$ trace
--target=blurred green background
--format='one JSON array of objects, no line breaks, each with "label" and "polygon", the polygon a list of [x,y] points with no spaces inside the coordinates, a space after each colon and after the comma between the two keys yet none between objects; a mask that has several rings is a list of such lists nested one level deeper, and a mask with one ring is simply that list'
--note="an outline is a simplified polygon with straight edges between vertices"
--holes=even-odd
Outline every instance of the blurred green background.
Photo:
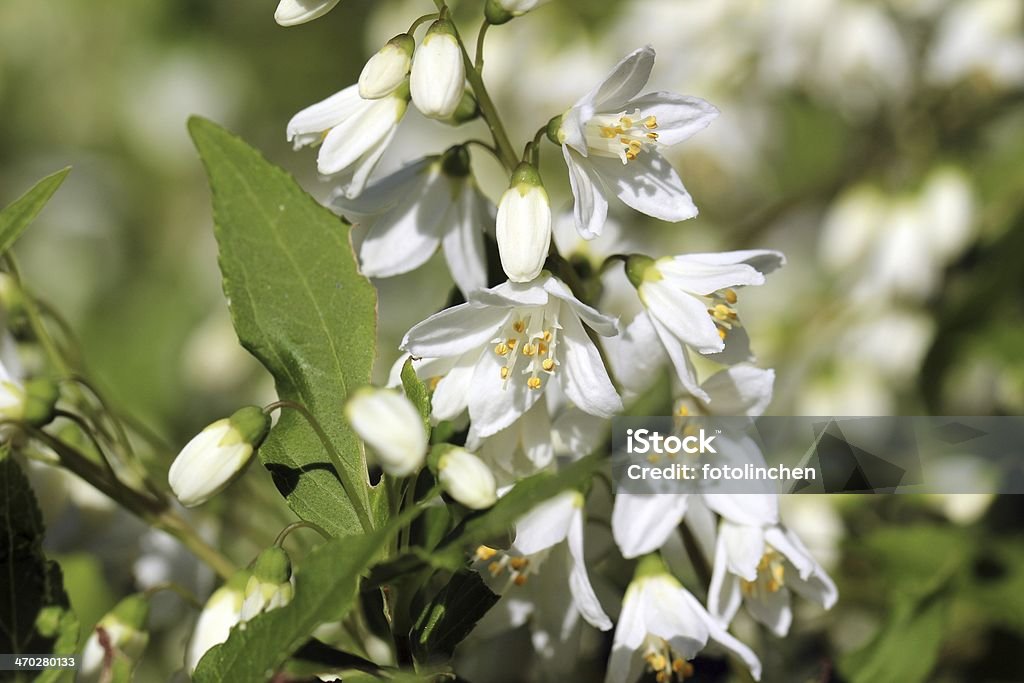
[{"label": "blurred green background", "polygon": [[[1024,10],[1017,0],[816,0],[810,1],[558,0],[490,34],[486,76],[517,142],[569,105],[625,53],[648,42],[660,52],[652,86],[705,97],[724,112],[712,127],[677,149],[674,159],[702,214],[682,225],[657,225],[620,210],[621,240],[659,254],[710,249],[769,247],[786,251],[790,265],[740,302],[760,363],[777,369],[776,414],[1022,414],[1024,399]],[[4,0],[0,5],[0,204],[10,202],[36,179],[67,164],[75,170],[16,250],[27,282],[67,316],[79,336],[87,365],[113,399],[176,444],[239,404],[271,396],[269,379],[236,344],[220,289],[205,178],[185,130],[186,117],[200,113],[235,130],[322,198],[331,186],[316,179],[312,153],[290,151],[283,130],[291,114],[355,81],[367,55],[433,5],[425,0],[346,0],[324,19],[291,30],[276,26],[270,0]],[[908,652],[938,659],[932,680],[1017,680],[1024,627],[1024,545],[1015,535],[1023,508],[1015,498],[856,498],[794,501],[790,521],[838,577],[842,599],[831,615],[812,615],[803,636],[770,645],[769,672],[795,671],[788,680],[828,680],[837,653],[854,652],[882,626],[909,637],[871,680],[889,681]],[[52,551],[62,557],[83,622],[94,620],[134,580],[123,560],[161,554],[158,540],[138,541],[143,530],[83,490],[70,497],[76,522],[67,530],[65,481],[50,477],[40,495],[53,526]],[[435,261],[420,273],[382,283],[380,377],[386,373],[403,330],[442,305],[451,282]],[[232,512],[231,496],[203,519],[213,536],[250,524],[232,552],[241,558],[272,538],[288,515],[275,500],[268,477],[255,467],[233,496],[261,495],[265,514],[252,521]],[[410,115],[385,167],[440,150],[463,133]],[[548,146],[542,171],[559,208],[566,209],[567,183],[558,153]],[[165,659],[147,663],[156,672],[170,671],[183,630],[168,619]],[[504,181],[483,157],[476,162],[485,190],[495,198]],[[477,3],[454,3],[458,20],[475,15]],[[198,590],[208,589],[210,577],[191,567]]]}]

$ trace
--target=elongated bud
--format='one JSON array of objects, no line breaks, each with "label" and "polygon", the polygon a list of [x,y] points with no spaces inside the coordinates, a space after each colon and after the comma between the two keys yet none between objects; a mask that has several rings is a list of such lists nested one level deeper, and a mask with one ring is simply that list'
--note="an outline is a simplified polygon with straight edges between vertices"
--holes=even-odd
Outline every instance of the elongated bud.
[{"label": "elongated bud", "polygon": [[643,254],[633,254],[627,257],[625,264],[625,271],[628,279],[634,287],[639,288],[644,282],[656,279],[660,279],[660,275],[655,267],[655,260]]},{"label": "elongated bud", "polygon": [[246,569],[237,572],[222,586],[213,592],[202,609],[194,628],[186,652],[186,665],[189,675],[193,673],[205,653],[216,645],[226,641],[232,628],[240,622],[246,587],[252,575],[250,570]]},{"label": "elongated bud", "polygon": [[149,602],[143,594],[133,594],[120,601],[111,612],[107,613],[97,624],[83,649],[78,681],[94,682],[104,680],[131,680],[131,673],[146,647],[149,637],[144,625],[149,613]]},{"label": "elongated bud", "polygon": [[447,493],[454,499],[470,509],[479,510],[491,507],[497,501],[496,482],[492,472],[479,457],[460,447],[452,447],[443,451],[437,459],[437,468],[438,478]]},{"label": "elongated bud", "polygon": [[406,476],[416,471],[424,463],[427,447],[427,435],[421,415],[409,400],[397,391],[370,387],[364,387],[353,394],[345,408],[346,417],[359,436],[377,453],[379,463],[386,473],[393,476]]},{"label": "elongated bud", "polygon": [[365,99],[379,99],[395,91],[404,81],[410,70],[416,43],[411,35],[403,33],[393,38],[368,60],[360,75],[358,83],[360,96]]},{"label": "elongated bud", "polygon": [[509,279],[515,282],[527,282],[538,276],[542,269],[550,246],[552,223],[550,203],[538,172],[531,164],[522,161],[513,174],[510,187],[503,195],[498,206],[496,221],[496,235],[502,267]]},{"label": "elongated bud", "polygon": [[432,24],[423,40],[416,50],[411,72],[410,84],[412,100],[421,113],[431,118],[444,119],[453,115],[461,102],[465,84],[465,70],[461,48],[456,37],[453,25],[446,19],[440,19]]},{"label": "elongated bud", "polygon": [[302,24],[322,16],[331,10],[334,6],[338,4],[339,0],[281,0],[275,13],[275,21],[282,26],[292,26]]},{"label": "elongated bud", "polygon": [[270,429],[270,417],[258,407],[251,406],[240,409],[229,418],[214,422],[197,435],[183,448],[169,469],[168,481],[178,500],[186,507],[194,507],[205,502],[228,486],[244,469]]},{"label": "elongated bud", "polygon": [[293,588],[291,582],[291,564],[287,553],[278,546],[271,546],[260,553],[253,566],[252,573],[246,584],[240,616],[240,622],[247,622],[261,613],[282,607],[288,604],[293,596]]}]

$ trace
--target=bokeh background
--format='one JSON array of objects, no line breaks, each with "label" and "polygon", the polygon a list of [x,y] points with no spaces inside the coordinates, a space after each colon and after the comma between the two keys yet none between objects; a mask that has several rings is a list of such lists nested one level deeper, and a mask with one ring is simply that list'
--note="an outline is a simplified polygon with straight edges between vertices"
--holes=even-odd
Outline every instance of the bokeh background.
[{"label": "bokeh background", "polygon": [[[1016,0],[555,0],[489,35],[486,77],[516,141],[522,141],[571,103],[625,53],[647,42],[659,51],[652,86],[707,98],[723,111],[713,126],[674,150],[677,167],[702,212],[697,220],[662,226],[622,210],[615,214],[620,239],[654,253],[763,247],[784,250],[790,262],[761,289],[744,293],[740,306],[761,364],[777,369],[775,414],[1020,415],[1024,405],[1024,4]],[[4,0],[0,5],[0,203],[8,203],[44,174],[70,163],[75,170],[17,249],[26,280],[68,318],[79,338],[85,362],[112,399],[168,439],[167,453],[155,455],[154,468],[167,467],[177,443],[242,402],[266,400],[273,392],[268,378],[236,343],[220,288],[205,177],[184,128],[188,115],[202,114],[238,132],[322,198],[331,187],[316,177],[312,152],[292,152],[283,137],[291,114],[353,82],[367,56],[433,5],[425,0],[348,0],[322,20],[288,30],[274,24],[272,0]],[[1014,497],[804,497],[789,500],[789,520],[840,582],[841,602],[830,614],[809,613],[786,642],[750,632],[778,680],[832,680],[844,659],[870,659],[872,650],[857,652],[898,613],[941,601],[943,616],[914,631],[914,647],[881,657],[935,656],[930,680],[1024,680],[1024,542],[1015,536],[1024,508]],[[173,577],[205,592],[213,577],[87,487],[49,469],[34,472],[50,530],[48,550],[65,568],[74,605],[87,626],[131,587]],[[196,518],[241,561],[271,540],[289,518],[263,471],[253,467],[232,493]],[[451,283],[437,258],[417,273],[381,283],[380,377],[385,376],[404,330],[445,303]],[[177,667],[188,624],[182,605],[166,595],[141,680],[164,680]],[[384,165],[393,167],[468,136],[410,113]],[[570,209],[561,157],[548,145],[542,170],[558,209]],[[492,159],[473,157],[485,191],[496,198],[504,183]],[[477,12],[476,3],[455,2],[457,20]]]}]

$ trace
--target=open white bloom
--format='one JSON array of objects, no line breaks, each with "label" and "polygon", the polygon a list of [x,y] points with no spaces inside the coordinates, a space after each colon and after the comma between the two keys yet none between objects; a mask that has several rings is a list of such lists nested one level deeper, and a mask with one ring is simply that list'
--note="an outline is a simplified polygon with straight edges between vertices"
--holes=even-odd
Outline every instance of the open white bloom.
[{"label": "open white bloom", "polygon": [[346,417],[359,436],[374,449],[379,463],[388,475],[403,477],[415,472],[424,462],[428,443],[426,430],[421,415],[410,400],[396,390],[365,387],[355,392],[345,406]]},{"label": "open white bloom", "polygon": [[377,181],[354,200],[341,194],[332,200],[332,206],[352,221],[366,227],[366,233],[358,247],[361,271],[369,277],[390,277],[411,271],[423,265],[441,246],[452,277],[465,295],[487,285],[486,259],[482,226],[491,220],[493,206],[481,192],[469,171],[468,156],[464,146],[450,148],[443,156],[426,157]]},{"label": "open white bloom", "polygon": [[404,87],[378,99],[368,100],[359,96],[359,85],[355,84],[297,113],[287,124],[287,138],[296,149],[320,143],[317,162],[319,172],[326,175],[339,174],[349,197],[358,196],[364,188],[370,174],[382,157],[407,109],[408,95]]},{"label": "open white bloom", "polygon": [[404,33],[394,37],[369,59],[362,70],[358,81],[359,95],[364,99],[378,99],[393,92],[402,85],[410,71],[415,44],[413,37]]},{"label": "open white bloom", "polygon": [[579,301],[559,279],[545,273],[527,285],[510,282],[472,293],[467,302],[436,314],[409,330],[401,347],[419,359],[417,374],[437,382],[433,399],[433,417],[439,421],[453,419],[468,408],[474,434],[483,439],[511,425],[540,398],[547,383],[557,381],[569,400],[585,412],[607,418],[622,410],[622,404],[608,376],[600,354],[582,326],[584,322],[596,332],[607,337],[616,333],[616,322]]},{"label": "open white bloom", "polygon": [[980,76],[998,87],[1012,87],[1024,84],[1024,38],[1021,33],[1024,26],[1024,6],[1017,0],[966,0],[950,4],[943,16],[928,54],[926,73],[930,82],[942,85],[950,85],[972,76]]},{"label": "open white bloom", "polygon": [[615,633],[605,681],[609,683],[627,683],[637,680],[644,671],[655,673],[659,681],[683,680],[693,670],[688,661],[693,658],[712,640],[734,653],[746,664],[755,680],[760,680],[761,663],[752,650],[730,634],[668,570],[657,555],[647,555],[639,562],[635,576],[626,591],[621,614]]},{"label": "open white bloom", "polygon": [[510,186],[499,201],[496,219],[496,238],[503,270],[512,282],[528,282],[540,274],[548,254],[552,231],[552,219],[550,201],[536,168],[527,162],[521,162],[513,174]]},{"label": "open white bloom", "polygon": [[609,195],[614,195],[636,210],[659,219],[676,222],[694,217],[698,211],[676,172],[659,151],[663,147],[677,144],[704,128],[717,116],[718,110],[702,99],[665,92],[655,92],[637,96],[648,81],[655,59],[655,51],[646,46],[626,56],[603,81],[563,114],[554,136],[563,149],[575,201],[574,214],[578,232],[588,239],[600,234],[607,216]]},{"label": "open white bloom", "polygon": [[790,590],[829,609],[835,603],[838,594],[835,586],[824,570],[812,557],[795,534],[778,526],[764,527],[735,524],[723,519],[720,526],[708,602],[709,610],[727,623],[731,621],[742,602],[753,618],[768,627],[778,636],[785,636],[791,623]]},{"label": "open white bloom", "polygon": [[430,26],[424,38],[416,49],[410,79],[411,99],[421,113],[430,118],[445,119],[454,114],[461,100],[465,85],[465,69],[462,50],[456,37],[453,25],[446,19],[439,19]]},{"label": "open white bloom", "polygon": [[124,598],[96,624],[83,649],[77,680],[84,683],[95,683],[112,680],[113,671],[129,678],[150,639],[145,625],[149,612],[149,603],[145,595],[136,593]]},{"label": "open white bloom", "polygon": [[185,507],[194,507],[205,502],[228,486],[250,461],[255,450],[262,442],[270,428],[270,417],[258,407],[250,406],[241,409],[228,418],[214,422],[190,440],[174,460],[168,472],[168,481],[176,497]]},{"label": "open white bloom", "polygon": [[253,564],[252,574],[248,579],[244,592],[244,597],[239,619],[241,623],[248,622],[262,613],[283,607],[291,601],[294,593],[291,577],[292,572],[290,560],[286,552],[275,544],[262,551]]},{"label": "open white bloom", "polygon": [[780,252],[765,250],[745,250],[728,252],[693,254],[665,258],[654,261],[646,257],[631,257],[627,265],[627,271],[650,318],[651,324],[670,358],[685,389],[700,400],[706,402],[710,400],[707,392],[697,385],[695,372],[687,353],[687,347],[704,355],[711,354],[713,360],[729,364],[750,360],[749,342],[734,308],[738,298],[735,288],[763,284],[768,273],[784,264],[786,259]]},{"label": "open white bloom", "polygon": [[438,478],[447,493],[458,502],[471,509],[478,510],[485,509],[493,505],[497,500],[497,486],[493,473],[481,459],[463,448],[455,447],[443,453],[438,462]]},{"label": "open white bloom", "polygon": [[250,577],[250,572],[245,569],[234,574],[228,582],[213,592],[202,609],[194,628],[186,650],[186,667],[190,675],[194,672],[204,654],[214,646],[226,641],[232,628],[240,622],[245,589]]},{"label": "open white bloom", "polygon": [[292,26],[308,22],[326,14],[338,4],[339,0],[280,0],[279,4],[275,13],[275,19],[278,24],[284,26]]}]

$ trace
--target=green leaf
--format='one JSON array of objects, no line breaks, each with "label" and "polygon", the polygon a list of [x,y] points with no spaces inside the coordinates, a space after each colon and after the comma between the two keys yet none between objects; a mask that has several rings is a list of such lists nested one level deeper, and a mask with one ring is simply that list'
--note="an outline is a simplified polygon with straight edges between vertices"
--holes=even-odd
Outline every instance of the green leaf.
[{"label": "green leaf", "polygon": [[448,584],[425,606],[410,635],[412,653],[419,664],[436,664],[447,662],[453,654],[456,646],[470,633],[477,623],[498,600],[499,596],[489,589],[476,571],[463,570],[454,574]]},{"label": "green leaf", "polygon": [[[41,548],[44,531],[42,518],[28,480],[5,444],[0,450],[0,575],[3,579],[0,591],[0,652],[7,654],[44,654],[52,652],[58,637],[57,618],[51,607],[68,608],[68,599],[63,589],[60,565],[46,559]],[[37,627],[37,620],[43,628],[43,633]]]},{"label": "green leaf", "polygon": [[18,199],[0,211],[0,255],[6,253],[39,213],[63,182],[70,171],[69,166],[44,178]]},{"label": "green leaf", "polygon": [[401,379],[405,395],[418,410],[422,418],[428,435],[431,431],[431,411],[432,407],[430,391],[414,371],[411,358],[404,363],[401,373]]},{"label": "green leaf", "polygon": [[[75,611],[57,606],[42,609],[35,625],[44,636],[54,638],[54,642],[50,653],[57,656],[69,656],[75,654],[78,650],[78,642],[80,630],[80,623]],[[34,679],[34,683],[55,683],[60,680],[72,678],[68,670],[50,669],[42,672]]]},{"label": "green leaf", "polygon": [[[359,274],[349,240],[349,227],[302,190],[287,173],[273,165],[242,140],[209,121],[193,117],[188,126],[209,175],[213,196],[215,228],[224,287],[240,342],[273,374],[281,398],[303,403],[319,421],[344,460],[344,480],[350,481],[365,510],[371,495],[362,445],[341,415],[348,392],[369,382],[375,351],[376,325],[376,295],[371,283]],[[312,430],[294,410],[285,409],[259,454],[295,513],[339,537],[361,529],[352,504],[336,475],[327,453]]]}]

